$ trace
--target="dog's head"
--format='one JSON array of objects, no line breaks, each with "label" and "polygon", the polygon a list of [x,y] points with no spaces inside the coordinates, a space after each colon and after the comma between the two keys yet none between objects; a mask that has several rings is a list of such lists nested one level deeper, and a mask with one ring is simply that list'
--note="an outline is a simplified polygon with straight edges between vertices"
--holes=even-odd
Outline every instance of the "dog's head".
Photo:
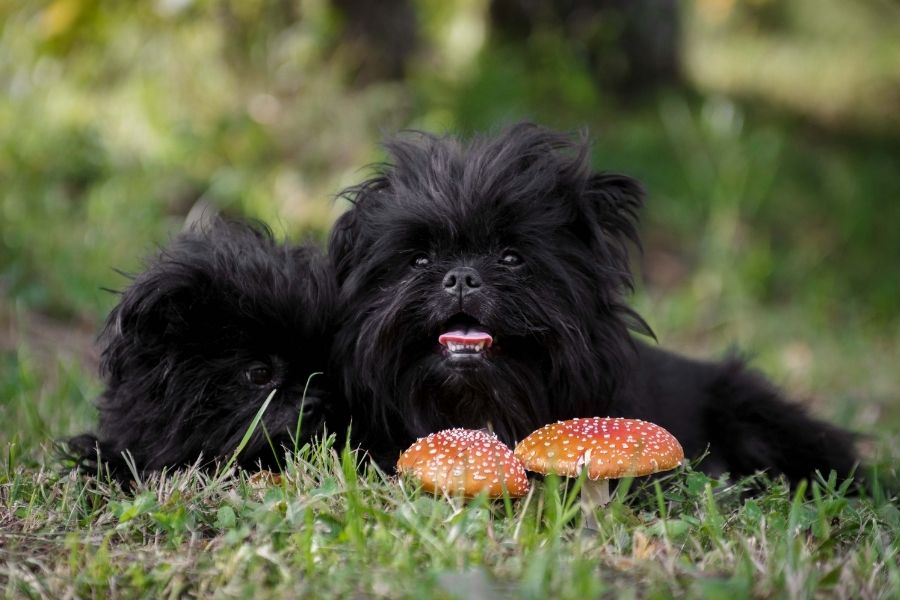
[{"label": "dog's head", "polygon": [[[276,243],[265,227],[219,221],[206,230],[183,234],[159,254],[122,294],[119,303],[110,314],[100,339],[103,347],[101,371],[107,388],[99,402],[100,418],[99,445],[106,461],[121,466],[121,452],[129,451],[140,469],[155,469],[192,463],[201,455],[209,460],[227,458],[236,448],[265,400],[277,390],[252,437],[240,456],[238,464],[273,466],[283,445],[290,446],[299,432],[301,444],[320,427],[326,408],[322,376],[309,377],[325,370],[335,295],[333,277],[316,248]],[[84,453],[90,455],[93,437],[75,438]]]},{"label": "dog's head", "polygon": [[492,138],[477,138],[469,142],[417,133],[388,142],[390,161],[375,177],[344,193],[353,205],[336,223],[329,246],[346,312],[335,343],[344,384],[354,399],[370,399],[369,414],[401,425],[401,436],[421,435],[446,426],[490,427],[508,442],[551,420],[583,413],[588,405],[595,411],[616,393],[632,350],[628,327],[647,328],[623,302],[623,295],[632,285],[627,246],[637,242],[636,221],[643,193],[635,179],[590,171],[587,141],[523,123]]}]

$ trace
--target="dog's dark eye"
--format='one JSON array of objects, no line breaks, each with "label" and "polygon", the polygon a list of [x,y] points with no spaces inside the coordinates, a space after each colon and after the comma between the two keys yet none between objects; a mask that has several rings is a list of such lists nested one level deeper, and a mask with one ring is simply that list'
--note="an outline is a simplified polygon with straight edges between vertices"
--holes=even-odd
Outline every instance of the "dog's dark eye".
[{"label": "dog's dark eye", "polygon": [[521,265],[524,262],[520,255],[515,252],[511,251],[505,251],[500,259],[500,263],[505,266],[513,267]]},{"label": "dog's dark eye", "polygon": [[428,255],[424,254],[418,254],[412,259],[411,263],[413,267],[420,268],[426,267],[431,264],[431,260]]},{"label": "dog's dark eye", "polygon": [[273,378],[273,372],[270,366],[263,364],[256,364],[247,369],[245,374],[248,381],[253,385],[262,386],[270,383]]}]

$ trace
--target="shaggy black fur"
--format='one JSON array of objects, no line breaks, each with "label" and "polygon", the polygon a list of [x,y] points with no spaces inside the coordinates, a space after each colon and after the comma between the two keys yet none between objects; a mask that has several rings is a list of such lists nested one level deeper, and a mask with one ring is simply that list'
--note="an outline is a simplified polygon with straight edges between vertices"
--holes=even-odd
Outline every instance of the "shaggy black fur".
[{"label": "shaggy black fur", "polygon": [[102,351],[101,373],[107,388],[99,400],[99,435],[80,435],[68,443],[84,464],[95,461],[97,448],[116,476],[129,476],[122,452],[129,451],[140,471],[194,463],[201,455],[209,461],[227,459],[240,442],[257,411],[273,389],[278,389],[254,434],[237,461],[243,467],[274,466],[284,445],[290,448],[302,414],[301,444],[320,428],[328,408],[322,376],[313,377],[303,397],[311,373],[325,371],[336,289],[324,259],[314,247],[277,244],[265,227],[219,221],[205,231],[184,233],[158,255],[122,294],[101,335]]},{"label": "shaggy black fur", "polygon": [[[652,347],[633,338],[629,330],[649,334],[648,326],[622,299],[632,286],[628,247],[638,242],[637,215],[644,196],[640,183],[623,175],[591,172],[587,142],[524,123],[491,138],[481,137],[468,141],[416,133],[387,143],[391,161],[373,178],[343,193],[354,205],[335,225],[329,245],[344,308],[335,339],[335,374],[352,405],[356,437],[387,468],[415,437],[451,426],[490,427],[510,445],[545,423],[578,416],[613,415],[647,419],[668,428],[681,442],[690,457],[711,451],[702,468],[739,475],[765,470],[796,480],[819,470],[848,476],[856,460],[851,434],[812,418],[738,361],[699,363]],[[490,333],[494,344],[480,353],[457,355],[437,341],[442,332],[465,330]]]}]

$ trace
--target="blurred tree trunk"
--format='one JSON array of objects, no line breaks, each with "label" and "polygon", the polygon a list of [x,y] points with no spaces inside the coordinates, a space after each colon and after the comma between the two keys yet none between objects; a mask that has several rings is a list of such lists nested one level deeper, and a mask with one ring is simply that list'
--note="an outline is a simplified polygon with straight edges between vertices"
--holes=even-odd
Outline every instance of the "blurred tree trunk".
[{"label": "blurred tree trunk", "polygon": [[385,79],[402,79],[406,73],[407,62],[418,46],[418,37],[416,13],[409,0],[333,0],[333,5],[344,19],[342,38],[353,54],[350,58],[357,66],[357,82],[362,84]]},{"label": "blurred tree trunk", "polygon": [[603,88],[624,95],[653,91],[662,86],[676,84],[681,81],[680,64],[680,20],[678,0],[491,0],[490,11],[492,33],[500,41],[523,42],[536,32],[557,29],[582,53],[596,80]]}]

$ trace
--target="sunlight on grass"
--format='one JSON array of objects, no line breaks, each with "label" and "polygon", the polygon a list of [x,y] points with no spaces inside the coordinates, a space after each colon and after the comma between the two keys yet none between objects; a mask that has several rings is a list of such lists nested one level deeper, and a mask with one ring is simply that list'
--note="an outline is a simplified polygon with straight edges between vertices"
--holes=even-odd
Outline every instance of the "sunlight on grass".
[{"label": "sunlight on grass", "polygon": [[[397,597],[462,597],[464,590],[481,589],[533,598],[553,597],[578,598],[589,592],[620,593],[636,585],[649,594],[682,594],[715,588],[735,593],[856,594],[862,590],[879,598],[897,577],[897,544],[884,534],[900,525],[900,513],[888,498],[850,497],[831,480],[812,481],[809,495],[760,478],[739,482],[714,481],[688,467],[658,480],[637,483],[600,512],[597,530],[585,530],[575,492],[556,478],[537,483],[534,492],[507,510],[501,501],[450,502],[402,486],[379,472],[360,468],[360,457],[350,450],[333,448],[333,438],[306,447],[288,460],[281,478],[267,480],[231,470],[228,477],[209,478],[197,470],[150,476],[130,494],[103,480],[50,472],[35,477],[14,464],[0,476],[4,509],[11,517],[4,532],[6,590],[21,594],[98,594],[121,588],[152,595],[216,587],[226,594],[279,596],[284,593],[330,597],[358,594]],[[765,490],[749,499],[744,493],[750,488]]]}]

